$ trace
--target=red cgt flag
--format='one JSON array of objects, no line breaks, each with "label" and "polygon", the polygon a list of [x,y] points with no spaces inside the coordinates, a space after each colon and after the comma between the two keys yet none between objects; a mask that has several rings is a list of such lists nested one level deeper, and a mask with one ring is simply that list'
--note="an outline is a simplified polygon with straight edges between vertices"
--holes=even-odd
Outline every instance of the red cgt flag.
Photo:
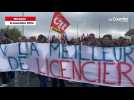
[{"label": "red cgt flag", "polygon": [[51,29],[55,31],[60,33],[64,33],[64,32],[67,28],[67,26],[68,28],[70,24],[64,16],[59,12],[54,12],[53,18],[51,24]]}]

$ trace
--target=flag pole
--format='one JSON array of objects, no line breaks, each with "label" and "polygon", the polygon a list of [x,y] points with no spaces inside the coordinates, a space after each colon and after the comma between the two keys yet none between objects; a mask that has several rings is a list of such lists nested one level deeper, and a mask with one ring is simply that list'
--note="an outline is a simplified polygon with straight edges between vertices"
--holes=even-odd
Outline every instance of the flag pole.
[{"label": "flag pole", "polygon": [[49,44],[50,42],[50,33],[51,27],[50,29],[51,25],[49,28],[49,36],[48,34],[49,40]]},{"label": "flag pole", "polygon": [[[23,32],[22,32],[24,36],[24,25],[22,25],[22,27],[23,31],[22,29]],[[24,17],[24,12],[22,12],[22,16]]]},{"label": "flag pole", "polygon": [[77,25],[77,39],[78,37],[78,23]]},{"label": "flag pole", "polygon": [[128,19],[129,27],[129,31],[131,28],[131,17],[129,15],[129,21]]},{"label": "flag pole", "polygon": [[99,23],[99,40],[100,38],[100,28],[101,28]]},{"label": "flag pole", "polygon": [[52,17],[50,13],[50,17],[51,21],[50,19],[49,31],[49,36],[48,34],[49,38],[49,42],[50,44],[50,39],[51,29]]}]

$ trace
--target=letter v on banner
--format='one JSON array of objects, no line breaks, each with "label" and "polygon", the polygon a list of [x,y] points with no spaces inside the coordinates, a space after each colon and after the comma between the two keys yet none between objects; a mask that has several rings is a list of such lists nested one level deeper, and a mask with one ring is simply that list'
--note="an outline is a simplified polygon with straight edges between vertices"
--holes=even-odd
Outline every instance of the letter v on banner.
[{"label": "letter v on banner", "polygon": [[51,26],[50,26],[52,30],[57,32],[60,33],[64,33],[67,28],[68,28],[70,24],[66,18],[59,12],[54,12],[53,18],[52,19]]}]

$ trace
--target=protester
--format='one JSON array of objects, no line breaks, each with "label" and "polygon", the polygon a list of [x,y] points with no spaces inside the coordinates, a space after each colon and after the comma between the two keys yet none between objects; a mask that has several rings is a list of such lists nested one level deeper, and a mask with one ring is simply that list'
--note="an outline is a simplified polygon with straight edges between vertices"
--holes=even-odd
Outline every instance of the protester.
[{"label": "protester", "polygon": [[[96,38],[94,34],[88,34],[86,38],[83,34],[82,39],[81,41],[83,43],[80,45],[93,46],[99,46],[100,44],[100,43]],[[97,87],[97,85],[90,84],[88,83],[89,84],[85,83],[80,83],[80,86],[83,87]]]},{"label": "protester", "polygon": [[113,40],[112,39],[112,35],[106,34],[108,35],[104,35],[101,41],[101,46],[104,47],[110,47],[114,46]]},{"label": "protester", "polygon": [[[19,72],[15,72],[15,77],[14,84],[17,88],[20,84],[19,81],[19,77],[23,75],[24,77],[25,75],[25,79],[22,81],[25,81],[25,85],[28,86],[29,86],[30,79],[29,81],[30,77],[30,73],[32,72],[21,72],[17,71]],[[29,41],[27,37],[23,36],[22,36],[18,37],[18,38],[16,42],[20,42],[18,43],[24,42],[28,42]]]},{"label": "protester", "polygon": [[27,42],[37,42],[36,37],[33,36],[28,39],[27,38]]},{"label": "protester", "polygon": [[[7,87],[9,82],[10,82],[10,80],[14,77],[14,73],[12,72],[0,72],[0,75],[2,83],[1,83],[0,87]],[[12,42],[8,39],[8,38],[4,36],[0,36],[0,44],[8,44]]]},{"label": "protester", "polygon": [[[39,75],[38,75],[40,82],[40,87],[48,87],[48,80],[49,78],[45,76]],[[44,36],[43,35],[39,35],[37,39],[37,42],[40,43],[48,43],[48,39]]]},{"label": "protester", "polygon": [[130,40],[123,37],[119,37],[118,39],[119,45],[117,46],[127,46],[131,45],[131,41]]},{"label": "protester", "polygon": [[[58,38],[57,39],[55,35],[53,35],[51,41],[49,42],[54,43],[60,43],[60,40]],[[61,39],[61,41],[62,41],[62,40]]]},{"label": "protester", "polygon": [[37,39],[37,42],[42,43],[48,43],[48,39],[43,35],[39,35]]},{"label": "protester", "polygon": [[17,41],[18,42],[27,42],[28,39],[24,36],[20,36]]},{"label": "protester", "polygon": [[[58,87],[58,83],[59,85],[59,87],[65,87],[65,85],[64,80],[61,79],[51,78],[52,82],[52,86],[54,87]],[[58,37],[57,39],[55,35],[53,36],[52,37],[51,43],[61,43],[59,42],[63,43],[67,43],[67,40],[66,42],[63,35],[61,36],[61,40],[59,40]]]},{"label": "protester", "polygon": [[[54,34],[52,37],[48,37],[52,39],[48,39],[46,36],[42,35],[39,35],[37,39],[33,36],[28,39],[24,36],[20,36],[16,42],[29,42],[46,43],[60,43],[66,45],[82,45],[91,46],[112,47],[120,47],[125,46],[134,45],[134,38],[131,38],[131,40],[127,39],[123,37],[119,37],[118,39],[113,39],[112,35],[108,34],[105,35],[101,38],[96,38],[94,34],[92,32],[91,34],[87,34],[86,37],[84,33],[81,37],[73,38],[69,40],[65,34],[61,34],[61,38],[57,38]],[[48,87],[48,80],[51,79],[52,85],[54,87],[65,87],[66,85],[66,81],[61,79],[51,78],[45,77],[47,76],[38,75],[38,77],[40,81],[40,87]],[[7,86],[7,83],[8,85],[10,78],[8,78],[12,76],[15,74],[11,73],[5,72],[0,72],[0,75],[2,82],[1,86]],[[0,36],[0,44],[3,44],[12,43],[13,41],[4,36]],[[98,85],[94,85],[85,83],[80,83],[80,86],[85,87],[95,87]],[[66,49],[65,47],[64,49]]]},{"label": "protester", "polygon": [[115,47],[120,46],[120,41],[117,39],[113,39],[114,48]]}]

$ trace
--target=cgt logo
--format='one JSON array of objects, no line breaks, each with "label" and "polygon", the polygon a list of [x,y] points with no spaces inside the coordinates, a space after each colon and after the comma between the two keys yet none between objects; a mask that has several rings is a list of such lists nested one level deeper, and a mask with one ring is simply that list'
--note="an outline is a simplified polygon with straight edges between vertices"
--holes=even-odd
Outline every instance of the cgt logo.
[{"label": "cgt logo", "polygon": [[65,30],[68,26],[66,22],[63,21],[63,19],[60,19],[60,16],[56,16],[54,19],[54,23],[57,27],[57,28],[61,30]]},{"label": "cgt logo", "polygon": [[128,18],[126,17],[111,17],[113,18],[109,18],[108,21],[113,22],[128,22]]},{"label": "cgt logo", "polygon": [[60,33],[64,33],[64,32],[70,24],[66,18],[59,12],[55,12],[53,16],[53,18],[51,24],[51,28],[56,31]]}]

